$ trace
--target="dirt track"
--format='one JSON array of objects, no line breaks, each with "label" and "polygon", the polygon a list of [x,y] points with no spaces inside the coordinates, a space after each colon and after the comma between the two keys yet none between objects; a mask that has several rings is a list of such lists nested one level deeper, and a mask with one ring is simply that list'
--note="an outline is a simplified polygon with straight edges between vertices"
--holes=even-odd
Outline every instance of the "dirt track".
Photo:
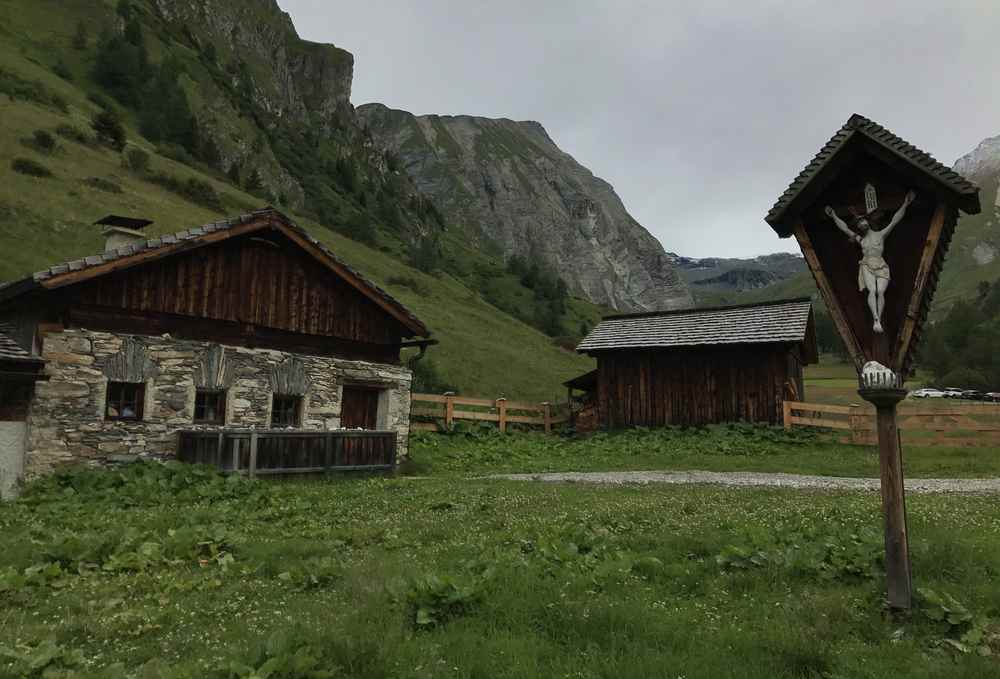
[{"label": "dirt track", "polygon": [[[489,477],[513,480],[605,484],[710,484],[747,487],[777,487],[803,489],[868,491],[877,492],[880,486],[879,479],[817,476],[777,473],[741,472],[676,471],[623,471],[619,472],[563,472],[496,475]],[[1000,478],[980,479],[906,479],[906,491],[921,493],[947,493],[1000,494]]]}]

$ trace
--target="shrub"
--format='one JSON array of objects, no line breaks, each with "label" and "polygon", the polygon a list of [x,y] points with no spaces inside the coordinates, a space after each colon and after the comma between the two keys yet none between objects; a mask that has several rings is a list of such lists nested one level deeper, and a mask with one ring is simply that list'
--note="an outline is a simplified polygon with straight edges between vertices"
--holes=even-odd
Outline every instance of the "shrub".
[{"label": "shrub", "polygon": [[83,183],[96,189],[110,193],[117,194],[123,193],[122,188],[116,183],[106,179],[98,177],[90,177],[83,180]]},{"label": "shrub", "polygon": [[195,161],[194,157],[182,146],[172,143],[165,143],[157,146],[156,151],[159,155],[183,164],[192,165]]},{"label": "shrub", "polygon": [[36,80],[32,81],[27,80],[0,68],[0,93],[7,94],[11,100],[22,100],[31,101],[46,106],[54,108],[64,113],[68,112],[68,105],[64,98],[53,92],[41,82]]},{"label": "shrub", "polygon": [[16,172],[27,175],[37,177],[48,177],[52,176],[52,172],[44,166],[30,159],[24,158],[15,158],[11,164],[12,169]]},{"label": "shrub", "polygon": [[170,191],[182,196],[192,202],[220,212],[224,210],[221,199],[211,184],[206,181],[191,177],[184,181],[176,176],[163,173],[158,173],[148,176],[149,181],[159,185]]},{"label": "shrub", "polygon": [[570,335],[560,335],[552,338],[552,342],[554,345],[568,351],[575,351],[576,346],[579,344],[581,338]]},{"label": "shrub", "polygon": [[388,285],[393,286],[403,287],[423,296],[429,295],[430,292],[427,287],[412,277],[406,276],[391,276],[386,281]]},{"label": "shrub", "polygon": [[131,171],[140,174],[145,174],[149,168],[149,154],[140,148],[135,147],[131,147],[126,150],[122,157],[122,166]]},{"label": "shrub", "polygon": [[73,75],[68,66],[60,58],[52,68],[53,73],[65,80],[69,81],[73,81]]},{"label": "shrub", "polygon": [[87,146],[94,146],[96,142],[94,138],[84,131],[70,124],[61,124],[55,130],[56,134],[68,140]]},{"label": "shrub", "polygon": [[33,132],[32,141],[33,146],[43,153],[50,153],[54,151],[56,147],[56,143],[54,138],[49,132],[39,129]]},{"label": "shrub", "polygon": [[89,38],[88,31],[86,26],[82,21],[77,23],[75,33],[72,42],[73,48],[77,50],[84,50],[88,47]]},{"label": "shrub", "polygon": [[99,142],[119,152],[125,148],[126,144],[126,133],[119,117],[113,110],[106,109],[99,112],[93,116],[91,123],[93,129]]}]

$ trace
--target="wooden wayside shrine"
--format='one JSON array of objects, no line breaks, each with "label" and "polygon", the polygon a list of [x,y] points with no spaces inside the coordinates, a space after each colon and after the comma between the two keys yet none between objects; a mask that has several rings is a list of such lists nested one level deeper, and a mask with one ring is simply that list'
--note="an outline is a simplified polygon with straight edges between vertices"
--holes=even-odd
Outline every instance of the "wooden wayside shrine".
[{"label": "wooden wayside shrine", "polygon": [[875,406],[881,477],[889,603],[893,609],[909,609],[912,593],[897,405],[907,395],[902,385],[912,370],[915,352],[960,211],[978,214],[980,207],[977,187],[924,152],[865,117],[855,114],[837,131],[776,202],[764,220],[782,237],[795,236],[830,314],[858,370],[860,396]]}]

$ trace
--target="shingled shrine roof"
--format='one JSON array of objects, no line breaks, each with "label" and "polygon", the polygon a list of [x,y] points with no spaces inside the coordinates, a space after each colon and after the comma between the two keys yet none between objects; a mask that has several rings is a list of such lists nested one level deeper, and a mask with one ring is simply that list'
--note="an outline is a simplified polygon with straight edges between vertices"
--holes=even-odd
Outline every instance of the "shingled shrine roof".
[{"label": "shingled shrine roof", "polygon": [[578,344],[577,351],[583,353],[628,349],[677,348],[716,345],[731,345],[765,343],[794,343],[808,341],[812,305],[809,297],[758,304],[607,316]]},{"label": "shingled shrine roof", "polygon": [[363,293],[374,300],[394,310],[417,335],[430,336],[429,330],[413,313],[386,291],[365,277],[333,253],[330,249],[292,221],[278,210],[269,207],[226,220],[207,224],[113,250],[51,266],[22,279],[0,284],[0,303],[39,288],[58,287],[60,277],[94,268],[94,276],[103,274],[102,265],[118,262],[123,265],[115,270],[129,266],[131,259],[144,260],[162,250],[164,255],[196,248],[211,235],[227,232],[243,225],[259,224],[261,229],[274,227],[286,230],[304,240],[319,250],[322,257],[357,280]]},{"label": "shingled shrine roof", "polygon": [[902,139],[878,124],[858,114],[853,114],[844,125],[822,148],[792,182],[769,211],[765,219],[782,237],[790,235],[792,229],[783,223],[789,210],[801,195],[804,189],[820,175],[834,157],[856,137],[860,136],[876,144],[894,156],[933,179],[946,190],[955,195],[957,205],[965,212],[976,215],[980,210],[978,196],[979,188],[959,174],[936,160],[932,156]]}]

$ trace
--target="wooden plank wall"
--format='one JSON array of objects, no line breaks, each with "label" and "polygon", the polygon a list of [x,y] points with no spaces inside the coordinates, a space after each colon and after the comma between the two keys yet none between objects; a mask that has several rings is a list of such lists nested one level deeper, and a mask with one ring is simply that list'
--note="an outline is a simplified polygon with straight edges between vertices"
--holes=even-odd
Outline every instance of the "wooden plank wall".
[{"label": "wooden plank wall", "polygon": [[744,421],[778,424],[782,421],[782,405],[786,380],[799,378],[797,374],[790,375],[789,347],[784,345],[741,346],[735,347],[658,351],[621,351],[598,355],[598,388],[597,399],[598,419],[602,427],[614,428],[630,426],[695,425],[721,422]]},{"label": "wooden plank wall", "polygon": [[304,334],[326,336],[371,343],[397,343],[407,332],[398,321],[387,314],[373,302],[286,241],[283,236],[271,234],[267,238],[247,237],[235,239],[98,278],[74,288],[70,294],[70,304],[108,308],[115,307],[130,311],[163,313],[243,323]]}]

